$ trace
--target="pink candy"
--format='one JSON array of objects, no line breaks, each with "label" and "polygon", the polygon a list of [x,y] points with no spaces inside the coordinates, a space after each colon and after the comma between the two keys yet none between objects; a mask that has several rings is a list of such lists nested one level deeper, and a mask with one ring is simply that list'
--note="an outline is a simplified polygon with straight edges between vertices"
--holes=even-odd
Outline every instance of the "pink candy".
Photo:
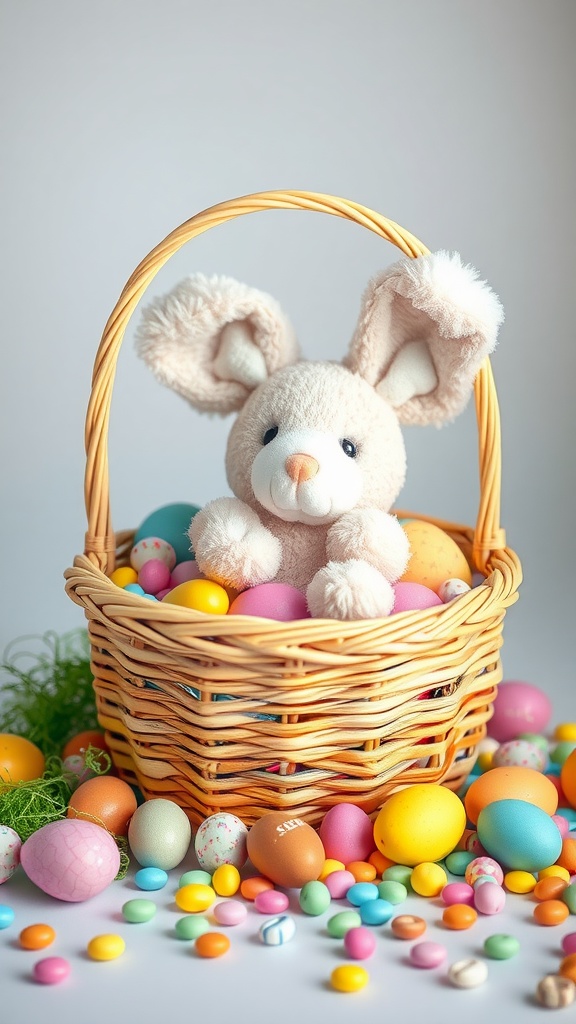
[{"label": "pink candy", "polygon": [[324,883],[330,892],[330,896],[334,899],[343,899],[350,888],[356,881],[355,876],[349,871],[344,869],[340,869],[330,873],[324,880]]},{"label": "pink candy", "polygon": [[44,984],[57,984],[65,980],[70,975],[70,964],[66,959],[56,956],[52,956],[41,959],[34,964],[33,971],[34,979],[38,982]]},{"label": "pink candy", "polygon": [[267,914],[279,914],[286,910],[289,905],[289,898],[285,893],[275,889],[262,890],[257,894],[254,900],[254,906],[260,913]]},{"label": "pink candy", "polygon": [[247,908],[245,904],[237,900],[229,899],[231,900],[225,900],[215,904],[213,908],[213,915],[218,924],[228,926],[234,926],[243,922],[247,916]]},{"label": "pink candy", "polygon": [[504,890],[500,885],[490,882],[485,882],[478,885],[474,890],[474,907],[480,914],[489,915],[499,913],[503,910],[506,902],[506,894]]},{"label": "pink candy", "polygon": [[347,930],[344,936],[344,947],[346,952],[352,959],[361,960],[369,958],[374,952],[376,948],[376,938],[373,932],[366,926],[361,925]]},{"label": "pink candy", "polygon": [[462,904],[474,906],[474,890],[471,885],[465,882],[453,882],[445,885],[441,892],[441,898],[446,905]]},{"label": "pink candy", "polygon": [[422,941],[412,946],[409,954],[409,958],[412,965],[420,968],[431,969],[438,967],[446,961],[447,953],[447,949],[443,945],[430,941]]},{"label": "pink candy", "polygon": [[569,932],[563,936],[561,942],[561,946],[564,954],[568,955],[572,953],[576,952],[576,932]]}]

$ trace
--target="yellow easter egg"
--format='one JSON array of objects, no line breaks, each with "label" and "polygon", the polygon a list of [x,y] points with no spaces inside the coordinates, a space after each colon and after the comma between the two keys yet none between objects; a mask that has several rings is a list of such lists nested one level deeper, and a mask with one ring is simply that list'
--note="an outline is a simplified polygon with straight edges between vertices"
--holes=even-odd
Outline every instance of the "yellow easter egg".
[{"label": "yellow easter egg", "polygon": [[124,566],[114,569],[110,576],[111,581],[121,588],[133,583],[138,583],[138,572],[130,566]]},{"label": "yellow easter egg", "polygon": [[374,822],[374,838],[376,846],[384,856],[398,864],[413,866],[428,862],[440,861],[455,849],[464,832],[466,825],[466,813],[461,800],[453,791],[439,784],[426,783],[409,786],[392,794],[383,805]]},{"label": "yellow easter egg", "polygon": [[184,582],[172,589],[162,598],[162,602],[181,606],[211,614],[226,614],[229,607],[229,597],[225,589],[217,583],[206,579],[193,579]]},{"label": "yellow easter egg", "polygon": [[470,586],[472,582],[472,572],[467,560],[456,542],[441,528],[429,522],[418,520],[407,520],[402,525],[409,539],[411,553],[407,568],[401,579],[402,582],[414,582],[425,586],[437,593],[442,583],[449,579],[460,579]]}]

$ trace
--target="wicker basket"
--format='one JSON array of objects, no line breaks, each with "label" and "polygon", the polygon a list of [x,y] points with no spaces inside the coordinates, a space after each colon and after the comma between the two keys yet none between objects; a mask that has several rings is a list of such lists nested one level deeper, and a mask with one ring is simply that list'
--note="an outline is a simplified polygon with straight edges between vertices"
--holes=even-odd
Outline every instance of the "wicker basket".
[{"label": "wicker basket", "polygon": [[86,424],[87,458],[85,496],[88,524],[84,552],[65,573],[67,594],[86,611],[98,715],[120,777],[137,786],[145,798],[168,797],[183,807],[194,825],[218,810],[237,814],[248,826],[268,810],[281,810],[317,825],[330,805],[349,800],[373,815],[392,790],[417,782],[442,783],[455,790],[466,780],[486,729],[501,672],[500,651],[505,610],[516,601],[522,570],[500,527],[501,450],[497,399],[489,359],[484,362],[474,384],[479,439],[480,501],[475,529],[407,512],[398,513],[437,523],[454,538],[484,582],[448,604],[374,620],[348,622],[314,619],[286,623],[239,615],[213,616],[146,599],[120,589],[107,577],[115,566],[127,564],[135,531],[113,532],[110,515],[107,434],[116,361],[128,320],[157,271],[183,244],[212,227],[245,214],[268,209],[310,210],[335,215],[366,227],[414,258],[428,251],[417,239],[389,220],[357,204],[331,196],[302,192],[265,192],[222,203],[196,215],[175,230],[146,257],[129,279],[107,324],[96,357]]}]

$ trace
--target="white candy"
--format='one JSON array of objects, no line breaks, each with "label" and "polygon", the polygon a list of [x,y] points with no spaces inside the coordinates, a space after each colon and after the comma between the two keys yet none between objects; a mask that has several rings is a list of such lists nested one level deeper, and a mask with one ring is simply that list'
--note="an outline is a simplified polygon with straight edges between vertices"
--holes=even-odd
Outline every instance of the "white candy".
[{"label": "white candy", "polygon": [[447,603],[455,598],[468,592],[471,588],[468,583],[461,579],[457,578],[450,578],[442,583],[438,590],[438,595],[443,603]]},{"label": "white candy", "polygon": [[473,958],[458,961],[452,964],[448,970],[448,977],[451,983],[457,987],[462,988],[473,988],[482,984],[487,980],[488,974],[488,968],[484,961]]},{"label": "white candy", "polygon": [[292,939],[295,933],[296,927],[294,919],[289,915],[279,915],[281,916],[271,917],[266,920],[259,930],[259,935],[262,942],[267,945],[274,946],[279,946],[284,944]]}]

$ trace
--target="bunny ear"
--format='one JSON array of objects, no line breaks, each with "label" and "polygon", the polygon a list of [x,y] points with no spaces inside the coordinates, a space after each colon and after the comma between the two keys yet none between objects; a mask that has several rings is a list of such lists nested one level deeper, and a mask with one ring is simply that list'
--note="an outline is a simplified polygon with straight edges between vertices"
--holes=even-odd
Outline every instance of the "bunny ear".
[{"label": "bunny ear", "polygon": [[291,326],[278,304],[272,297],[227,277],[217,276],[209,277],[199,274],[183,280],[168,294],[155,300],[144,309],[135,337],[136,350],[161,383],[173,389],[199,410],[223,414],[239,410],[253,389],[277,369],[298,359],[298,346]]},{"label": "bunny ear", "polygon": [[504,315],[499,299],[473,268],[463,264],[458,254],[441,251],[413,259],[404,257],[373,280],[364,294],[360,316],[345,363],[348,368],[364,377],[395,409],[401,422],[407,424],[445,423],[460,413],[468,401],[476,375],[484,358],[493,351]]}]

